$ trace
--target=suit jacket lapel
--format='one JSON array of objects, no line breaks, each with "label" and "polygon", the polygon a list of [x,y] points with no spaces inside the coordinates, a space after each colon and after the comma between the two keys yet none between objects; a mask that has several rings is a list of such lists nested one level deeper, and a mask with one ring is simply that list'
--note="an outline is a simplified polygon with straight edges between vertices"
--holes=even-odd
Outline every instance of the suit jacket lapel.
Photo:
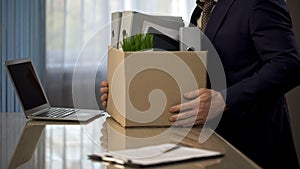
[{"label": "suit jacket lapel", "polygon": [[196,6],[192,14],[190,21],[190,25],[188,26],[192,27],[197,26],[197,20],[198,20],[200,15],[202,11],[198,6]]},{"label": "suit jacket lapel", "polygon": [[224,20],[227,13],[230,8],[235,0],[219,0],[214,9],[207,24],[207,26],[205,32],[206,36],[211,40],[209,41],[214,41],[215,36],[221,25],[223,21]]}]

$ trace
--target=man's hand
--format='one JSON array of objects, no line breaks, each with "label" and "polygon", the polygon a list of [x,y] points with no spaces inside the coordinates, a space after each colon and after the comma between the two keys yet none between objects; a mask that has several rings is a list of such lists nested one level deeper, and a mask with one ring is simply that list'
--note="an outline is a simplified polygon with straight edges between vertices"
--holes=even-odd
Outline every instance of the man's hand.
[{"label": "man's hand", "polygon": [[106,81],[102,81],[101,84],[102,87],[100,89],[100,93],[102,93],[102,94],[101,98],[100,98],[102,102],[102,106],[105,107],[107,106],[108,93],[109,89],[108,86],[108,82]]},{"label": "man's hand", "polygon": [[184,95],[185,98],[191,100],[191,101],[177,105],[173,106],[169,109],[170,113],[179,113],[177,114],[171,115],[169,119],[171,122],[175,122],[174,124],[178,126],[191,126],[197,124],[204,124],[206,120],[210,120],[212,119],[224,111],[225,107],[225,102],[222,96],[219,92],[212,90],[207,89],[205,88],[201,88],[201,89],[186,93]]}]

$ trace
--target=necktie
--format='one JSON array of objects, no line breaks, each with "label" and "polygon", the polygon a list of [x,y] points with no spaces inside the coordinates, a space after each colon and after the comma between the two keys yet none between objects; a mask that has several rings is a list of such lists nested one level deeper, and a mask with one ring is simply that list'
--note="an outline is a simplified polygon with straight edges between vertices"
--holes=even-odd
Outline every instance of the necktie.
[{"label": "necktie", "polygon": [[202,31],[204,32],[208,22],[211,12],[212,9],[214,5],[214,1],[212,0],[205,0],[202,10],[201,28]]}]

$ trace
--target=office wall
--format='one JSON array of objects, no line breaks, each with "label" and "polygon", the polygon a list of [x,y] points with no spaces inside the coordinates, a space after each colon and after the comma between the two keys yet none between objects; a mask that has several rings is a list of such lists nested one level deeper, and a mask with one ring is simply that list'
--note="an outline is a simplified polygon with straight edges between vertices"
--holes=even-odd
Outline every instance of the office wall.
[{"label": "office wall", "polygon": [[[290,115],[294,137],[296,148],[297,149],[299,165],[300,165],[300,122],[299,124],[300,116],[300,106],[299,102],[300,98],[300,87],[298,87],[288,93],[287,96],[288,105],[290,110]],[[298,0],[287,0],[291,15],[294,26],[294,31],[296,35],[298,42],[299,46],[300,44],[300,1]]]},{"label": "office wall", "polygon": [[20,58],[31,58],[38,72],[40,78],[43,83],[43,74],[45,67],[45,1],[37,0],[0,0],[0,21],[1,25],[0,32],[0,78],[1,82],[0,89],[0,112],[10,112],[21,111],[20,106],[12,87],[10,80],[8,79],[4,64],[6,60],[10,60]]}]

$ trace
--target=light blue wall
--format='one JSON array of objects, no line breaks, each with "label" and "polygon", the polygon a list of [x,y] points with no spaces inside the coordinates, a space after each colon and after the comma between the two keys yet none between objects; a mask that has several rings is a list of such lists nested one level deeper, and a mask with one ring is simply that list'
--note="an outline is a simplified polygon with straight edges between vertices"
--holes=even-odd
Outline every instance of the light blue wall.
[{"label": "light blue wall", "polygon": [[45,23],[45,0],[1,0],[0,4],[0,8],[1,18],[0,16],[1,24],[0,37],[1,41],[0,54],[1,54],[0,67],[1,72],[0,77],[1,81],[0,94],[1,97],[0,102],[0,112],[7,112],[21,111],[18,101],[12,88],[11,82],[8,79],[4,65],[5,61],[18,58],[31,58],[35,65],[41,79],[43,81],[43,76],[45,69]]}]

